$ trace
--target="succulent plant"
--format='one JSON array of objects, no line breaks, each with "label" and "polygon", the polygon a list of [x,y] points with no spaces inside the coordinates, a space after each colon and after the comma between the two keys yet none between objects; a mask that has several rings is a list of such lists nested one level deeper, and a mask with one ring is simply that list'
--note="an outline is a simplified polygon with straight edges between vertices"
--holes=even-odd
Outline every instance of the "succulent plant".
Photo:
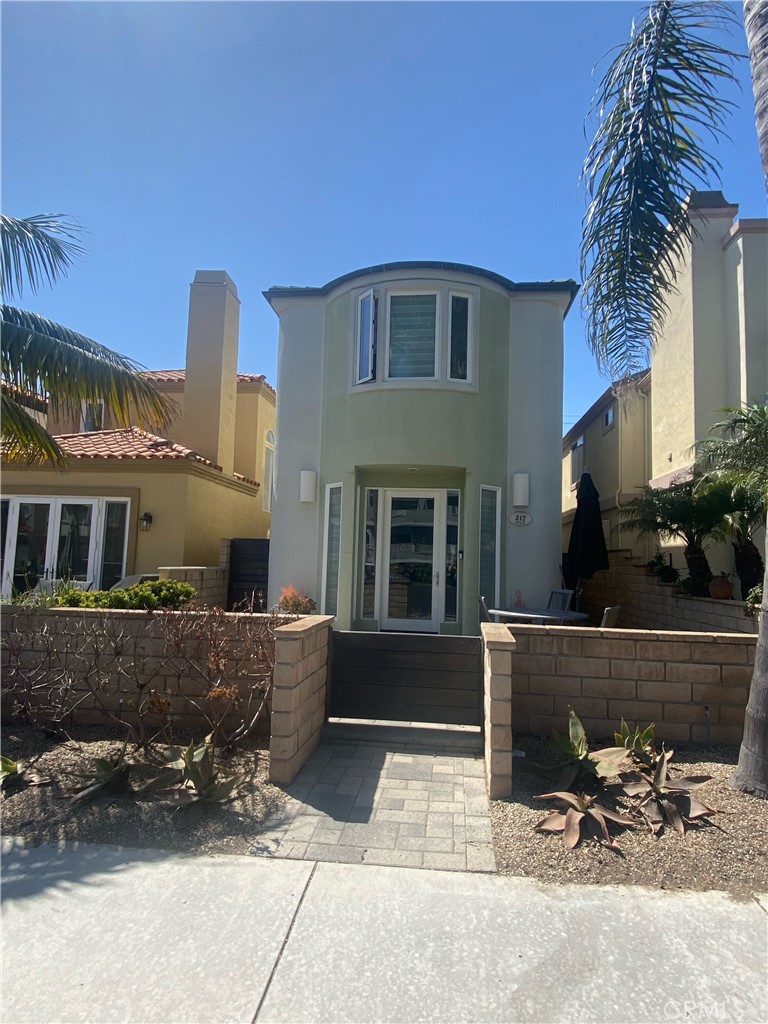
[{"label": "succulent plant", "polygon": [[554,800],[563,806],[552,810],[534,827],[541,831],[558,832],[562,831],[564,844],[567,849],[573,849],[583,838],[593,838],[611,850],[618,851],[620,848],[609,832],[606,819],[628,827],[638,827],[635,820],[597,803],[597,797],[558,791],[538,795],[535,799],[547,799]]},{"label": "succulent plant", "polygon": [[711,779],[709,775],[684,777],[670,779],[668,773],[668,765],[674,753],[670,751],[662,751],[653,774],[634,772],[621,773],[621,783],[611,788],[637,800],[636,810],[655,834],[659,834],[667,823],[675,828],[682,836],[685,832],[685,823],[717,813],[692,795],[692,791]]},{"label": "succulent plant", "polygon": [[7,791],[26,786],[38,786],[48,784],[52,781],[49,777],[43,776],[29,768],[27,762],[23,760],[16,760],[0,755],[0,788]]},{"label": "succulent plant", "polygon": [[633,734],[625,720],[622,716],[620,730],[614,733],[616,744],[623,746],[634,760],[642,764],[648,768],[655,769],[658,759],[654,740],[655,724],[650,724],[646,729],[641,731],[639,727],[635,727]]},{"label": "succulent plant", "polygon": [[192,741],[187,748],[172,747],[165,749],[166,771],[144,789],[159,791],[159,796],[180,806],[197,802],[224,802],[230,799],[235,791],[246,780],[246,775],[223,777],[215,766],[211,735],[204,742],[196,745]]},{"label": "succulent plant", "polygon": [[628,757],[628,750],[623,746],[609,747],[591,752],[583,725],[573,709],[569,709],[569,733],[567,737],[553,731],[551,747],[558,759],[552,770],[559,772],[556,784],[559,789],[569,790],[579,786],[594,784],[595,780],[617,775],[621,765]]}]

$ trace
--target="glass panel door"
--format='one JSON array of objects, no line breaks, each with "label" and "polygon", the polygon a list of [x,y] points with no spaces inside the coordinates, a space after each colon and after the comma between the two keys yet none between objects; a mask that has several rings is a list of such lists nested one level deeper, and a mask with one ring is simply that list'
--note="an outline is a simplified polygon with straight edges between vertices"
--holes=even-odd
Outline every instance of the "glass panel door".
[{"label": "glass panel door", "polygon": [[56,556],[56,565],[55,578],[65,580],[94,581],[94,562],[96,502],[92,501],[74,503],[66,500],[57,501]]},{"label": "glass panel door", "polygon": [[52,502],[48,500],[11,502],[17,507],[10,509],[9,520],[9,534],[10,548],[7,555],[6,563],[8,567],[3,578],[3,593],[8,596],[13,592],[25,592],[33,589],[41,578],[46,578],[49,572],[48,559],[48,546],[49,524],[51,517]]},{"label": "glass panel door", "polygon": [[443,492],[386,493],[385,508],[386,513],[384,566],[383,579],[382,628],[393,630],[437,632],[443,614],[444,566]]}]

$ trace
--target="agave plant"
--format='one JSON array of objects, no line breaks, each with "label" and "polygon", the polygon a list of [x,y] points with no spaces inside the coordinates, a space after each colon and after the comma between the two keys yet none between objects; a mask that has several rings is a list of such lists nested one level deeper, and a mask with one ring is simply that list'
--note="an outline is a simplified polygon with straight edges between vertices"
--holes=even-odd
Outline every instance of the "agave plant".
[{"label": "agave plant", "polygon": [[666,823],[675,828],[683,836],[685,832],[685,823],[717,813],[692,795],[692,791],[711,779],[709,775],[684,777],[673,779],[668,778],[668,765],[674,753],[670,751],[662,751],[653,775],[640,772],[628,772],[621,775],[621,783],[614,788],[630,797],[637,799],[636,810],[655,834],[660,834]]},{"label": "agave plant", "polygon": [[553,799],[562,806],[552,810],[534,827],[540,831],[563,832],[564,845],[568,849],[574,849],[583,838],[593,838],[606,847],[617,852],[620,848],[608,831],[607,819],[627,827],[637,827],[637,822],[630,818],[597,803],[597,797],[567,792],[554,792],[537,795],[536,799]]},{"label": "agave plant", "polygon": [[569,708],[569,730],[568,737],[553,731],[551,746],[558,760],[552,770],[560,772],[556,785],[561,789],[569,790],[578,784],[586,785],[594,782],[598,778],[607,778],[618,774],[620,766],[629,754],[624,746],[609,747],[594,751],[590,751],[584,727],[574,710]]},{"label": "agave plant", "polygon": [[31,770],[25,760],[16,760],[0,755],[0,787],[5,791],[26,786],[38,786],[51,783],[51,779]]},{"label": "agave plant", "polygon": [[245,774],[223,778],[215,766],[213,745],[210,734],[203,743],[196,745],[192,741],[187,748],[171,747],[165,749],[166,771],[144,789],[159,790],[159,796],[180,806],[197,802],[225,802],[231,798],[236,790],[247,779]]},{"label": "agave plant", "polygon": [[127,793],[130,789],[130,771],[131,767],[125,760],[125,754],[126,744],[114,760],[102,758],[95,758],[89,771],[74,773],[84,780],[82,784],[74,789],[70,795],[73,802],[104,797],[109,797]]},{"label": "agave plant", "polygon": [[633,760],[655,769],[657,761],[657,756],[654,743],[655,723],[650,724],[646,729],[641,731],[637,725],[633,734],[623,716],[621,720],[620,730],[614,733],[616,743],[628,751]]}]

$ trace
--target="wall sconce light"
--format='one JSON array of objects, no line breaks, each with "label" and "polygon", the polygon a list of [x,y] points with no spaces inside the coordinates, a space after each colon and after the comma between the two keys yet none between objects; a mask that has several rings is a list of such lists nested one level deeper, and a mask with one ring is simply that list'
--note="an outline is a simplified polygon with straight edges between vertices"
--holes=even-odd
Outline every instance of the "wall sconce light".
[{"label": "wall sconce light", "polygon": [[317,481],[317,471],[308,470],[302,470],[300,473],[300,503],[314,503],[316,499]]},{"label": "wall sconce light", "polygon": [[139,527],[141,532],[148,532],[152,523],[153,519],[152,514],[148,512],[144,512],[139,520]]},{"label": "wall sconce light", "polygon": [[511,502],[514,507],[529,507],[529,502],[530,485],[529,478],[529,474],[525,473],[516,473],[512,475],[512,495]]}]

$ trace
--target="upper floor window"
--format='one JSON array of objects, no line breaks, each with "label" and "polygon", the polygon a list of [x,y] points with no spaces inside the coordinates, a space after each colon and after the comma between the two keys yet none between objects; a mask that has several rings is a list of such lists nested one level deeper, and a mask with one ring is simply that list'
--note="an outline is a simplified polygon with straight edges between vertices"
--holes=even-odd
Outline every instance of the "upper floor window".
[{"label": "upper floor window", "polygon": [[[419,381],[471,383],[476,375],[473,368],[476,303],[475,290],[457,291],[448,288],[432,290],[415,286],[410,288],[369,289],[357,297],[354,383]],[[379,327],[378,310],[381,301],[384,323]]]},{"label": "upper floor window", "polygon": [[607,430],[613,426],[615,418],[615,406],[613,403],[604,411],[603,418],[603,430]]},{"label": "upper floor window", "polygon": [[103,401],[92,402],[84,401],[81,408],[81,423],[80,428],[81,432],[88,432],[101,431],[104,426],[104,405]]},{"label": "upper floor window", "polygon": [[450,353],[449,380],[468,381],[469,329],[469,312],[470,300],[469,296],[450,293]]},{"label": "upper floor window", "polygon": [[437,294],[389,294],[388,340],[388,357],[387,378],[423,378],[434,379],[436,374],[437,303]]},{"label": "upper floor window", "polygon": [[356,382],[361,383],[375,379],[376,369],[376,315],[377,303],[372,290],[368,290],[358,300],[357,372]]},{"label": "upper floor window", "polygon": [[571,446],[571,485],[577,485],[583,472],[584,464],[584,436],[580,435]]}]

